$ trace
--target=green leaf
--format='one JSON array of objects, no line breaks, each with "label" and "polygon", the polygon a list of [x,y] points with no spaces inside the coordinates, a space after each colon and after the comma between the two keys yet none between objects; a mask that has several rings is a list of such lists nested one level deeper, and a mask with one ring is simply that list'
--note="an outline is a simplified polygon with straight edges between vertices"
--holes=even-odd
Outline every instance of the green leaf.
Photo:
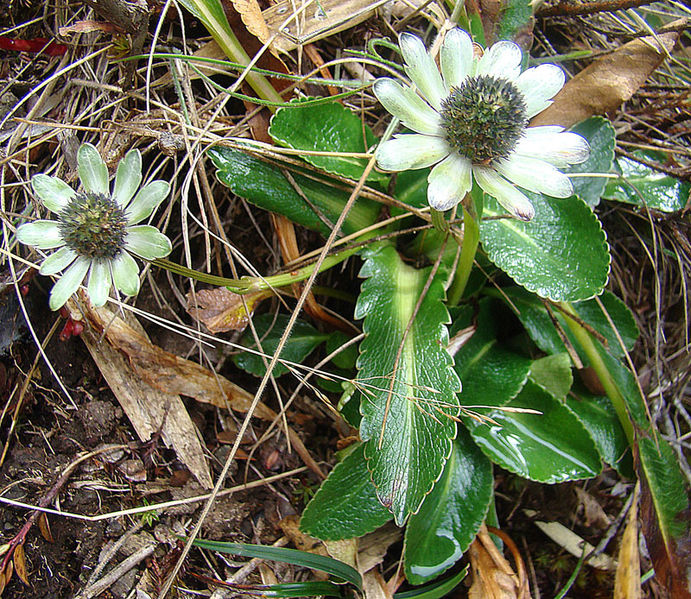
[{"label": "green leaf", "polygon": [[585,427],[593,439],[600,454],[605,462],[616,469],[619,473],[633,479],[632,458],[626,435],[609,398],[596,396],[578,387],[566,398],[566,405]]},{"label": "green leaf", "polygon": [[[295,149],[339,153],[364,153],[377,142],[369,127],[355,114],[338,102],[334,102],[301,107],[299,101],[295,101],[292,105],[280,108],[271,119],[269,134],[278,144]],[[308,154],[302,157],[309,163],[330,173],[344,176],[356,180],[360,179],[368,162],[366,159],[340,156],[317,156]],[[389,176],[372,171],[367,180],[383,183],[387,181]],[[363,140],[363,130],[366,136]]]},{"label": "green leaf", "polygon": [[648,437],[639,438],[639,448],[641,488],[641,519],[643,523],[643,530],[655,570],[656,578],[668,590],[671,597],[681,597],[688,596],[689,584],[688,553],[686,549],[691,541],[689,513],[689,503],[688,486],[677,462],[677,458],[669,445],[659,437],[655,440]]},{"label": "green leaf", "polygon": [[239,596],[247,594],[263,597],[295,598],[324,596],[335,597],[343,597],[343,586],[330,581],[311,581],[309,582],[285,583],[270,585],[240,585],[230,584],[229,587],[237,589]]},{"label": "green leaf", "polygon": [[[570,173],[610,173],[614,162],[614,153],[616,133],[610,121],[600,116],[594,116],[574,126],[571,130],[581,135],[587,139],[591,149],[588,159],[583,163],[570,166],[565,172]],[[574,187],[574,193],[581,198],[592,208],[598,205],[606,185],[609,179],[602,177],[575,177],[571,179]]]},{"label": "green leaf", "polygon": [[[395,197],[400,201],[412,207],[419,208],[424,208],[428,206],[428,201],[427,197],[429,168],[419,169],[403,171],[397,174],[395,184]],[[401,210],[396,208],[399,212]]]},{"label": "green leaf", "polygon": [[497,36],[497,40],[515,40],[518,35],[528,28],[532,17],[532,8],[530,0],[505,0],[501,5],[501,16],[498,25]]},{"label": "green leaf", "polygon": [[[617,332],[612,328],[596,299],[588,300],[572,304],[579,318],[600,334],[607,341],[609,353],[617,357],[624,357],[624,352],[619,342],[619,336],[627,350],[631,350],[639,334],[638,328],[632,313],[621,300],[609,291],[604,291],[599,299],[616,328]],[[519,288],[510,288],[502,290],[508,299],[507,303],[515,312],[529,335],[541,350],[549,354],[559,354],[566,351],[566,347],[543,303],[537,296]],[[568,328],[561,313],[557,308],[553,308],[552,313],[561,326],[562,331],[577,350],[584,363],[588,363],[586,356]]]},{"label": "green leaf", "polygon": [[303,551],[288,548],[249,544],[213,541],[197,539],[192,543],[198,547],[213,551],[241,556],[275,561],[292,564],[325,572],[352,584],[358,588],[362,589],[362,579],[360,574],[348,564],[332,558]]},{"label": "green leaf", "polygon": [[[616,171],[621,174],[621,178],[616,180],[610,180],[603,193],[603,198],[624,202],[638,206],[644,206],[666,212],[673,212],[683,209],[688,202],[691,184],[660,172],[628,158],[618,157]],[[664,161],[664,155],[647,152],[634,152],[642,158],[654,161],[659,157]]]},{"label": "green leaf", "polygon": [[414,584],[421,584],[435,578],[459,560],[474,538],[487,513],[492,498],[493,486],[492,468],[489,461],[472,441],[468,432],[461,428],[441,477],[423,503],[418,513],[411,516],[405,535],[405,570],[407,580]]},{"label": "green leaf", "polygon": [[[295,171],[290,174],[300,193],[296,189],[283,173],[280,168],[238,150],[222,147],[209,148],[208,153],[217,168],[217,178],[239,196],[259,207],[285,216],[294,222],[328,236],[348,200],[349,193],[315,179]],[[360,198],[351,209],[343,225],[343,233],[354,233],[374,223],[379,213],[379,205],[369,200]],[[286,166],[287,171],[295,168]]]},{"label": "green leaf", "polygon": [[[563,405],[533,383],[528,382],[518,396],[506,405],[486,408],[473,408],[481,420],[463,416],[463,420],[477,444],[490,459],[504,468],[528,479],[546,483],[555,483],[592,477],[601,471],[600,457],[593,441],[580,421]],[[492,396],[487,395],[485,405],[495,405]],[[516,410],[533,410],[540,413],[527,413]]]},{"label": "green leaf", "polygon": [[300,529],[311,536],[324,540],[338,540],[359,537],[378,528],[391,519],[392,515],[378,500],[368,472],[364,455],[364,445],[360,444],[341,462],[337,464],[304,510],[300,524]]},{"label": "green leaf", "polygon": [[453,591],[467,575],[468,569],[468,565],[461,571],[446,579],[432,583],[426,586],[407,591],[399,592],[393,595],[394,599],[441,599],[450,595],[451,591]]},{"label": "green leaf", "polygon": [[485,299],[480,302],[480,312],[476,315],[471,307],[463,307],[454,319],[452,327],[453,334],[474,324],[476,328],[469,340],[460,348],[454,357],[455,364],[454,369],[464,385],[460,398],[463,405],[473,410],[475,406],[486,405],[486,396],[492,396],[492,405],[503,405],[517,395],[527,380],[531,362],[528,358],[519,355],[501,346],[497,339],[497,322],[493,312],[493,300]]},{"label": "green leaf", "polygon": [[[269,362],[288,323],[289,317],[283,314],[262,314],[255,317],[253,321],[259,339],[261,343],[261,349],[267,358],[254,353],[244,352],[234,356],[234,362],[240,368],[256,376],[262,377],[266,372],[266,366],[264,362]],[[321,333],[308,323],[298,320],[293,327],[291,334],[281,353],[281,360],[296,363],[300,363],[329,336]],[[248,328],[241,340],[241,345],[257,350],[251,330]],[[279,361],[273,371],[273,376],[278,377],[288,372],[288,368]]]},{"label": "green leaf", "polygon": [[536,384],[546,391],[556,399],[563,400],[571,388],[573,381],[573,377],[571,369],[571,359],[567,353],[561,353],[544,357],[533,361],[530,371],[530,379]]},{"label": "green leaf", "polygon": [[609,250],[605,235],[597,218],[585,203],[575,196],[563,199],[551,198],[527,192],[535,208],[536,214],[532,221],[524,222],[508,218],[487,220],[483,217],[507,216],[505,212],[493,198],[486,196],[480,232],[482,245],[489,258],[520,285],[541,296],[556,301],[576,301],[590,298],[600,293],[608,279],[610,260]]},{"label": "green leaf", "polygon": [[[346,370],[354,369],[358,353],[356,344],[353,343],[334,356],[331,361],[339,368]],[[347,343],[352,338],[341,331],[335,331],[328,336],[326,344],[326,353],[329,355]]]},{"label": "green leaf", "polygon": [[358,384],[364,395],[361,404],[362,419],[360,429],[361,438],[366,441],[365,456],[380,501],[392,511],[397,524],[402,525],[411,513],[415,512],[441,473],[456,433],[455,421],[447,415],[456,416],[458,409],[456,394],[461,385],[451,367],[452,361],[447,349],[449,313],[443,303],[445,277],[437,273],[426,292],[414,317],[416,307],[430,275],[430,269],[417,270],[405,265],[391,245],[365,251],[366,261],[359,275],[365,278],[355,311],[355,318],[364,318],[363,329],[366,335],[360,346]]}]

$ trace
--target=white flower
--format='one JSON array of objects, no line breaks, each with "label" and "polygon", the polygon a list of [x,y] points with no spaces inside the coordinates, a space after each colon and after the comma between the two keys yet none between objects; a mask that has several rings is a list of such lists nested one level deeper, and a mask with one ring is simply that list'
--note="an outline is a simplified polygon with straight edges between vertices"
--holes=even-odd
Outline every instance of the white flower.
[{"label": "white flower", "polygon": [[31,182],[34,193],[48,209],[57,214],[57,220],[39,220],[19,226],[16,235],[19,241],[43,250],[56,249],[41,263],[40,274],[53,275],[65,270],[50,292],[50,308],[57,311],[78,288],[88,274],[87,291],[93,305],[98,306],[105,304],[112,285],[129,297],[139,292],[139,269],[132,254],[148,260],[167,256],[172,248],[170,240],[153,226],[136,224],[149,217],[169,193],[169,183],[159,180],[153,181],[138,190],[142,179],[141,153],[137,150],[129,151],[118,165],[113,190],[109,191],[108,171],[95,146],[84,143],[78,150],[78,173],[83,191],[76,192],[60,179],[42,174],[35,175]]},{"label": "white flower", "polygon": [[557,168],[586,161],[590,148],[584,138],[557,126],[527,127],[528,120],[551,104],[551,99],[565,84],[564,72],[557,65],[545,64],[521,72],[522,52],[515,43],[499,41],[478,58],[468,33],[454,28],[446,36],[441,47],[440,71],[419,38],[409,33],[402,33],[399,40],[407,74],[417,89],[406,87],[389,78],[378,79],[373,86],[374,93],[385,108],[416,134],[401,134],[381,144],[376,153],[377,164],[384,170],[397,171],[434,166],[428,178],[428,203],[435,210],[445,211],[459,203],[471,189],[473,180],[513,215],[524,220],[531,220],[535,211],[528,198],[516,186],[555,197],[569,197],[573,192],[571,181]]}]

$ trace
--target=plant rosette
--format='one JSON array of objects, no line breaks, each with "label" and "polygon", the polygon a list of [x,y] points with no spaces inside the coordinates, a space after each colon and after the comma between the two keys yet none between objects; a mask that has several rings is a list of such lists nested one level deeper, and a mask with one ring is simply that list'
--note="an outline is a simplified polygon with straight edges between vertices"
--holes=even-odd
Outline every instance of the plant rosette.
[{"label": "plant rosette", "polygon": [[39,272],[43,275],[55,275],[62,272],[50,293],[49,304],[52,310],[59,310],[87,277],[87,293],[94,306],[104,305],[113,286],[127,296],[134,296],[140,291],[139,268],[132,255],[148,260],[165,257],[173,250],[170,240],[153,226],[138,224],[151,215],[169,193],[170,185],[163,180],[154,180],[140,188],[142,177],[142,161],[140,152],[136,149],[128,152],[118,165],[112,192],[109,188],[108,170],[97,149],[91,144],[85,143],[80,146],[77,156],[79,178],[82,190],[76,192],[61,179],[43,174],[36,174],[31,181],[32,189],[43,205],[57,215],[57,220],[38,220],[18,226],[16,234],[18,241],[42,250],[55,250],[43,260]]},{"label": "plant rosette", "polygon": [[377,165],[385,171],[399,171],[434,166],[429,174],[428,201],[432,209],[443,212],[457,205],[471,189],[474,179],[483,191],[494,198],[515,217],[528,222],[536,213],[528,197],[516,187],[563,199],[573,194],[572,182],[558,169],[586,161],[590,147],[583,137],[558,126],[528,127],[528,121],[551,104],[551,98],[564,86],[565,76],[561,68],[552,64],[543,64],[521,72],[522,52],[516,44],[506,41],[496,43],[479,56],[469,35],[461,29],[451,29],[441,44],[439,69],[420,38],[407,32],[400,35],[399,44],[405,63],[404,70],[416,88],[408,87],[390,78],[379,78],[373,85],[374,93],[385,109],[415,133],[398,135],[380,145],[376,153]]}]

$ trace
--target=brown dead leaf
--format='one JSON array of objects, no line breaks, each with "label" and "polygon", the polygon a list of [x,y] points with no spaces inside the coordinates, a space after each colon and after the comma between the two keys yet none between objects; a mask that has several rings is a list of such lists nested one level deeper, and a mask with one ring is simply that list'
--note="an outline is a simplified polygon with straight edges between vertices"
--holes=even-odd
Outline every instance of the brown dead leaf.
[{"label": "brown dead leaf", "polygon": [[489,535],[487,528],[483,525],[468,551],[471,565],[472,577],[472,584],[468,593],[469,599],[529,599],[530,595],[526,588],[521,592],[521,582],[507,561],[499,551]]},{"label": "brown dead leaf", "polygon": [[249,319],[260,302],[273,294],[270,290],[259,291],[244,295],[240,295],[222,287],[201,290],[193,294],[188,292],[186,310],[192,317],[202,322],[211,333],[215,333],[231,331],[243,331],[249,323]]},{"label": "brown dead leaf", "polygon": [[390,547],[401,539],[402,535],[402,529],[390,522],[359,539],[358,564],[360,573],[364,574],[382,563],[387,552]]},{"label": "brown dead leaf", "polygon": [[[113,348],[124,354],[130,366],[142,380],[155,389],[168,394],[184,395],[224,409],[230,409],[245,413],[250,409],[254,396],[224,377],[215,373],[192,361],[176,356],[151,343],[145,335],[137,332],[120,318],[103,307],[86,311],[89,322],[96,332],[97,339],[102,333]],[[292,445],[305,464],[321,478],[325,477],[297,434],[288,427],[288,434]],[[260,402],[255,408],[254,415],[263,420],[272,421],[277,420],[278,414]],[[130,371],[128,379],[137,378],[132,376]]]},{"label": "brown dead leaf", "polygon": [[[567,128],[593,115],[604,114],[617,109],[621,104],[631,98],[671,51],[680,36],[677,30],[657,35],[659,42],[652,36],[635,39],[625,44],[611,53],[596,60],[570,80],[555,97],[553,104],[533,119],[530,125],[561,125]],[[683,20],[669,24],[670,30],[674,24],[680,25]]]},{"label": "brown dead leaf", "polygon": [[233,6],[240,16],[245,26],[249,32],[255,36],[264,44],[270,38],[270,32],[265,20],[257,0],[230,0]]},{"label": "brown dead leaf", "polygon": [[112,33],[120,30],[113,24],[108,22],[89,20],[80,20],[68,26],[60,27],[58,31],[60,36],[66,36],[73,33],[88,33],[97,32]]},{"label": "brown dead leaf", "polygon": [[370,0],[322,0],[318,3],[312,3],[301,14],[284,26],[283,25],[294,10],[296,3],[292,0],[283,0],[263,11],[263,16],[271,36],[279,31],[272,44],[277,50],[288,52],[294,49],[300,44],[311,43],[345,30],[363,22],[375,13],[378,4],[384,4],[384,2],[375,3]]},{"label": "brown dead leaf", "polygon": [[388,588],[386,583],[382,577],[378,570],[371,570],[363,576],[363,595],[368,599],[393,599],[393,595]]},{"label": "brown dead leaf", "polygon": [[54,538],[53,538],[47,514],[45,512],[41,512],[38,518],[38,524],[40,533],[47,542],[52,543],[54,542]]},{"label": "brown dead leaf", "polygon": [[[175,392],[165,388],[154,389],[138,376],[133,376],[132,368],[116,345],[103,341],[103,332],[122,326],[121,335],[126,338],[129,333],[142,343],[151,345],[141,325],[132,316],[131,327],[107,308],[91,308],[87,302],[80,302],[79,310],[83,313],[91,326],[86,326],[81,337],[92,357],[129,419],[141,441],[147,441],[161,429],[163,441],[173,448],[183,462],[205,489],[214,486],[198,433],[180,397]],[[68,304],[71,311],[79,311],[72,299]]]},{"label": "brown dead leaf", "polygon": [[28,577],[24,547],[24,544],[20,544],[15,547],[12,558],[14,565],[14,570],[22,583],[28,587],[31,587]]},{"label": "brown dead leaf", "polygon": [[627,520],[627,524],[622,539],[619,553],[618,566],[615,578],[614,599],[640,599],[642,596],[640,568],[638,515],[638,503],[641,484],[637,483],[634,490],[633,499]]},{"label": "brown dead leaf", "polygon": [[601,529],[607,529],[611,523],[611,520],[595,497],[586,491],[579,487],[575,487],[575,492],[577,496],[579,504],[583,509],[584,522],[587,527],[594,526]]}]

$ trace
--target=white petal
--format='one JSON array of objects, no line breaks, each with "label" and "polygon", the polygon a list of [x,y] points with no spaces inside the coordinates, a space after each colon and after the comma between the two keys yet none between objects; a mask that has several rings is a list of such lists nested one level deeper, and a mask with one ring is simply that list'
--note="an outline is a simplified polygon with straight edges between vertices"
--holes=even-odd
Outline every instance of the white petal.
[{"label": "white petal", "polygon": [[456,28],[448,32],[441,47],[440,58],[441,69],[446,87],[450,91],[452,87],[459,87],[470,73],[473,65],[473,47],[472,40],[466,32],[460,29]]},{"label": "white petal", "polygon": [[508,211],[513,215],[524,221],[528,221],[532,219],[535,212],[530,200],[511,183],[502,178],[494,169],[490,168],[474,166],[473,173],[480,187],[488,194],[492,196]]},{"label": "white petal", "polygon": [[76,291],[83,280],[90,266],[90,260],[80,256],[66,271],[59,279],[53,287],[50,294],[49,303],[51,310],[57,310],[65,304],[72,294]]},{"label": "white petal", "polygon": [[57,213],[64,209],[71,198],[75,196],[75,191],[60,179],[43,174],[38,174],[31,178],[31,184],[34,192],[47,209]]},{"label": "white petal", "polygon": [[118,165],[116,173],[113,195],[113,197],[122,208],[126,207],[134,195],[141,183],[142,179],[142,161],[140,151],[134,148],[128,152]]},{"label": "white petal", "polygon": [[524,96],[526,102],[528,118],[531,118],[546,108],[551,104],[551,100],[561,89],[565,82],[565,75],[563,70],[558,66],[551,64],[545,64],[530,68],[520,74],[515,83]]},{"label": "white petal", "polygon": [[106,303],[112,283],[109,260],[94,260],[91,265],[87,289],[90,300],[94,306],[102,306]]},{"label": "white petal", "polygon": [[524,135],[519,141],[515,149],[515,153],[522,156],[537,158],[559,167],[565,167],[571,164],[578,164],[584,162],[588,157],[590,149],[587,141],[580,135],[570,132],[564,132],[562,127],[550,126],[526,128]]},{"label": "white petal", "polygon": [[389,78],[380,78],[373,84],[373,92],[387,111],[400,119],[403,125],[416,132],[426,134],[435,135],[440,132],[440,119],[438,113],[419,97],[412,89],[404,87],[397,82]]},{"label": "white petal", "polygon": [[427,167],[438,162],[447,156],[450,150],[445,141],[439,137],[415,134],[409,134],[398,136],[381,144],[376,151],[377,164],[382,169],[388,171],[397,171]]},{"label": "white petal", "polygon": [[439,211],[446,211],[458,204],[472,187],[472,175],[471,162],[454,153],[438,164],[432,170],[428,178],[429,183],[428,190],[428,201],[430,206]]},{"label": "white petal", "polygon": [[67,247],[62,247],[45,259],[40,268],[40,274],[48,276],[49,275],[53,275],[65,269],[77,258],[77,254],[71,249]]},{"label": "white petal", "polygon": [[441,101],[446,97],[447,93],[440,74],[434,61],[427,52],[421,39],[409,33],[402,33],[399,38],[399,44],[406,63],[405,71],[424,97],[435,109],[439,110],[441,106]]},{"label": "white petal", "polygon": [[172,251],[172,245],[169,239],[163,234],[158,231],[155,227],[146,225],[141,225],[127,228],[127,235],[125,240],[126,248],[133,253],[148,260],[165,257]]},{"label": "white petal", "polygon": [[520,75],[520,67],[522,59],[522,53],[519,47],[515,43],[507,41],[499,41],[485,51],[478,64],[477,71],[477,75],[492,75],[496,77],[512,80],[514,80]]},{"label": "white petal", "polygon": [[527,190],[548,195],[553,197],[564,198],[573,195],[573,187],[569,178],[552,165],[544,161],[533,158],[528,158],[514,154],[508,159],[497,164],[496,169],[508,180]]},{"label": "white petal", "polygon": [[170,186],[167,182],[160,180],[156,180],[147,184],[139,191],[134,199],[126,210],[126,215],[129,224],[136,224],[149,217],[165,198],[169,194]]},{"label": "white petal", "polygon": [[115,287],[127,296],[134,296],[138,294],[140,286],[140,282],[138,274],[139,270],[136,262],[128,252],[123,251],[111,262],[112,270],[112,274]]},{"label": "white petal", "polygon": [[23,224],[17,228],[16,237],[22,243],[42,249],[50,249],[62,246],[65,244],[59,230],[57,221],[47,220],[38,220],[33,222]]},{"label": "white petal", "polygon": [[94,146],[88,143],[84,143],[79,147],[77,155],[78,169],[78,174],[85,191],[95,193],[104,194],[108,194],[108,173],[107,168],[98,151]]}]

